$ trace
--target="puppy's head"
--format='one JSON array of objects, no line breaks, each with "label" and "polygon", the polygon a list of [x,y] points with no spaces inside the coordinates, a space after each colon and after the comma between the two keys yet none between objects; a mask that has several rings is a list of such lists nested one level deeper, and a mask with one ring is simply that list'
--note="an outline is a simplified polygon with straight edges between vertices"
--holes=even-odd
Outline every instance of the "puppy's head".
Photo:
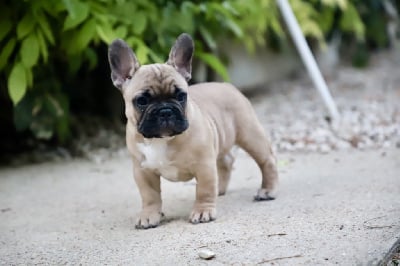
[{"label": "puppy's head", "polygon": [[164,64],[153,64],[140,66],[135,55],[129,46],[123,41],[119,39],[115,40],[110,46],[108,56],[111,69],[111,78],[115,86],[122,91],[125,102],[125,113],[128,120],[137,127],[138,132],[146,138],[158,138],[174,136],[183,132],[189,127],[186,113],[187,99],[187,82],[191,77],[191,63],[194,49],[194,45],[191,37],[187,34],[181,34],[176,41],[170,52],[168,61]]}]

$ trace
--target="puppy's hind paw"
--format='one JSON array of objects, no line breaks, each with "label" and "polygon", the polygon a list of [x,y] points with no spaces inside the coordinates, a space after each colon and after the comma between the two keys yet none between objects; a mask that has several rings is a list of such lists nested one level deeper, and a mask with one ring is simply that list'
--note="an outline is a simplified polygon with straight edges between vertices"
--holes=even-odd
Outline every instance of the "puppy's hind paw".
[{"label": "puppy's hind paw", "polygon": [[216,219],[216,209],[214,208],[194,208],[189,218],[189,220],[192,224],[205,223],[213,221]]},{"label": "puppy's hind paw", "polygon": [[165,215],[161,212],[152,212],[142,211],[136,221],[135,228],[138,229],[145,229],[154,228],[156,227],[160,224],[161,218]]},{"label": "puppy's hind paw", "polygon": [[269,192],[264,189],[259,189],[257,193],[254,197],[254,201],[266,201],[275,200],[275,197],[270,196]]}]

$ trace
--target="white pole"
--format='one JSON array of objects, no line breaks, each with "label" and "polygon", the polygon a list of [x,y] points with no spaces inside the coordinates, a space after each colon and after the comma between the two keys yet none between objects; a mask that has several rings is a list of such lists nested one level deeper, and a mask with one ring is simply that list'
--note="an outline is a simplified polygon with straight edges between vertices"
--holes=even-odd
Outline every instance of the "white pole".
[{"label": "white pole", "polygon": [[325,104],[329,111],[331,116],[333,120],[338,120],[340,117],[338,110],[329,90],[325,81],[323,78],[321,73],[302,32],[299,25],[289,4],[287,0],[277,0],[278,5],[282,13],[284,19],[289,29],[291,35],[303,61],[313,81],[314,85],[318,90],[324,100]]}]

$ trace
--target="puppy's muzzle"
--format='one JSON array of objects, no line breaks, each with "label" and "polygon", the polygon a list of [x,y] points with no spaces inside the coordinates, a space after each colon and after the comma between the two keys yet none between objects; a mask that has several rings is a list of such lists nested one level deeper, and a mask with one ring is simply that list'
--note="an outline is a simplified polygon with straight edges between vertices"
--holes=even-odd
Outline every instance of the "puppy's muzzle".
[{"label": "puppy's muzzle", "polygon": [[171,119],[174,115],[172,108],[168,107],[165,107],[158,110],[158,116],[160,119],[167,120]]},{"label": "puppy's muzzle", "polygon": [[175,110],[169,107],[163,107],[165,108],[160,108],[154,116],[157,117],[160,127],[168,130],[169,129],[174,127],[174,123],[176,122],[176,118],[177,118],[175,113],[179,112],[180,111],[175,108]]},{"label": "puppy's muzzle", "polygon": [[146,138],[158,138],[172,136],[179,134],[186,130],[188,127],[188,123],[184,113],[183,109],[176,105],[170,104],[161,104],[163,105],[156,106],[144,114],[141,123],[139,123],[138,131]]}]

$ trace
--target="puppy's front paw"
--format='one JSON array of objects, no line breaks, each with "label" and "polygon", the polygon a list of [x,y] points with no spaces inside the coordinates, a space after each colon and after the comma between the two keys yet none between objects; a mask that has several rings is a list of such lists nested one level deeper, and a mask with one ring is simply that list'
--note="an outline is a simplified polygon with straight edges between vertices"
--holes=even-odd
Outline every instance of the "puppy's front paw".
[{"label": "puppy's front paw", "polygon": [[189,218],[189,221],[194,224],[200,223],[204,223],[212,221],[216,219],[216,208],[214,207],[195,207],[192,212]]},{"label": "puppy's front paw", "polygon": [[257,193],[254,197],[254,201],[266,201],[275,200],[275,197],[272,197],[269,192],[265,189],[259,189]]},{"label": "puppy's front paw", "polygon": [[162,212],[156,211],[149,211],[143,210],[139,215],[136,221],[135,228],[138,229],[146,229],[153,228],[157,227],[160,223],[161,219],[164,215]]}]

